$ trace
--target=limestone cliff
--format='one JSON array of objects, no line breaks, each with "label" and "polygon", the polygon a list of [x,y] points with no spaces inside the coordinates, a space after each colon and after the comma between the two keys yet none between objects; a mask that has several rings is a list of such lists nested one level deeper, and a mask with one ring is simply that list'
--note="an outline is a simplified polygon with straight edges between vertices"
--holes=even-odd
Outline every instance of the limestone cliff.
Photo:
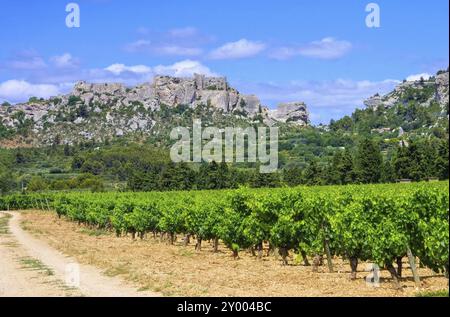
[{"label": "limestone cliff", "polygon": [[278,110],[270,111],[262,105],[260,99],[254,95],[245,95],[230,86],[224,77],[208,77],[197,74],[190,78],[183,78],[164,76],[156,76],[152,82],[130,87],[116,83],[89,83],[82,81],[77,83],[70,94],[53,97],[47,100],[33,100],[29,102],[7,107],[0,107],[0,118],[3,125],[12,130],[29,129],[34,138],[33,142],[43,144],[58,142],[69,143],[85,140],[100,140],[138,133],[144,135],[159,133],[153,128],[159,124],[170,124],[171,118],[167,116],[167,112],[177,113],[187,108],[197,112],[201,106],[220,116],[227,116],[246,120],[250,123],[257,121],[270,125],[281,123],[290,123],[302,126],[308,124],[308,112],[304,103],[281,104]]}]

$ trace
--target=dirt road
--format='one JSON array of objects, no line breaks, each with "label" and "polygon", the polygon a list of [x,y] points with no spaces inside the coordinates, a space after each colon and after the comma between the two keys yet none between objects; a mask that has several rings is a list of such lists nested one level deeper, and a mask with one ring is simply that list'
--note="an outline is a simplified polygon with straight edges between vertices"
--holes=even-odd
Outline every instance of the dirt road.
[{"label": "dirt road", "polygon": [[20,226],[20,213],[12,212],[0,212],[0,296],[74,296],[109,297],[160,296],[157,292],[139,291],[119,278],[106,276],[98,269],[92,266],[77,263],[74,259],[67,257],[49,246],[44,242],[35,238],[23,230]]}]

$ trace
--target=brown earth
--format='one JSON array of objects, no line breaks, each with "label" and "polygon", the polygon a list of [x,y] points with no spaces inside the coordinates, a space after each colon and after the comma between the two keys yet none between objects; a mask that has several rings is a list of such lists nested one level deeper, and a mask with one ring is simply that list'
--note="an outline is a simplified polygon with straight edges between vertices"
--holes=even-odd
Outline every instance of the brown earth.
[{"label": "brown earth", "polygon": [[98,268],[88,265],[77,263],[76,259],[71,258],[52,248],[44,241],[37,239],[20,227],[21,213],[0,213],[0,296],[35,296],[39,297],[70,296],[118,297],[155,296],[161,295],[147,290],[139,290],[131,283],[127,283],[118,277],[105,276]]},{"label": "brown earth", "polygon": [[131,237],[116,238],[112,233],[81,226],[57,217],[54,213],[39,212],[23,212],[22,227],[26,230],[56,249],[84,264],[92,265],[102,269],[110,276],[119,276],[139,285],[141,290],[151,290],[167,296],[326,296],[413,296],[420,291],[433,291],[447,289],[448,279],[425,268],[419,269],[422,285],[420,289],[416,288],[405,258],[403,276],[401,280],[402,290],[396,290],[387,271],[381,271],[381,283],[379,287],[367,286],[365,278],[369,273],[364,271],[369,263],[361,263],[358,268],[358,277],[356,281],[349,280],[350,268],[349,263],[337,258],[332,259],[336,273],[328,273],[327,266],[319,267],[319,273],[313,273],[312,268],[302,265],[299,257],[290,254],[290,265],[282,265],[280,258],[273,256],[264,256],[260,261],[249,252],[240,252],[240,260],[233,260],[230,251],[221,244],[218,253],[214,253],[210,243],[204,241],[202,251],[195,251],[194,240],[186,248],[179,239],[173,246],[149,236],[144,239],[132,241]]}]

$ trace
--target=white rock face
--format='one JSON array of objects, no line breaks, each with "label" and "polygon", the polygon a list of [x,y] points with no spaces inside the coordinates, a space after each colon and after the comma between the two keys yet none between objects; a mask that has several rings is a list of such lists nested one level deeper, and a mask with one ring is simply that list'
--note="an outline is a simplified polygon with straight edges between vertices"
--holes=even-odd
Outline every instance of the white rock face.
[{"label": "white rock face", "polygon": [[309,115],[306,104],[302,102],[291,102],[287,103],[283,103],[279,104],[277,110],[272,112],[272,116],[278,121],[287,123],[291,122],[303,126],[308,124]]},{"label": "white rock face", "polygon": [[102,95],[103,94],[107,94],[112,95],[117,94],[121,94],[125,93],[125,89],[124,85],[117,83],[92,84],[87,83],[82,81],[76,84],[73,90],[73,95],[77,96],[81,96],[87,93],[98,94]]},{"label": "white rock face", "polygon": [[437,92],[436,97],[442,108],[449,104],[449,72],[443,72],[445,73],[438,74],[436,77],[436,82],[435,80],[436,86],[436,90]]},{"label": "white rock face", "polygon": [[366,106],[375,110],[379,108],[387,109],[392,107],[400,101],[403,95],[411,89],[418,90],[432,89],[436,92],[430,96],[429,100],[422,102],[422,105],[429,106],[432,101],[437,101],[444,110],[449,101],[448,93],[449,79],[449,71],[446,72],[442,72],[438,74],[433,78],[423,81],[420,80],[416,81],[405,81],[396,86],[394,90],[388,94],[383,96],[377,95],[371,97],[363,102]]},{"label": "white rock face", "polygon": [[[201,104],[210,106],[221,111],[228,113],[239,110],[252,116],[256,115],[261,112],[259,99],[255,96],[241,95],[237,90],[230,88],[225,78],[219,77],[206,77],[203,75],[195,74],[193,78],[179,78],[167,76],[156,76],[153,82],[152,90],[154,95],[153,97],[158,101],[159,105],[163,104],[174,107],[180,104],[189,105],[194,108]],[[240,100],[244,100],[246,107],[241,107]]]},{"label": "white rock face", "polygon": [[254,95],[245,95],[230,86],[225,77],[209,77],[196,74],[191,78],[181,78],[165,76],[156,76],[152,82],[128,88],[118,83],[106,83],[96,84],[80,81],[74,86],[73,91],[69,94],[35,102],[19,104],[11,107],[0,107],[0,120],[5,126],[13,128],[19,125],[17,118],[18,112],[22,112],[21,116],[33,122],[32,131],[41,142],[48,144],[51,140],[60,139],[64,142],[72,142],[80,141],[80,137],[96,141],[100,141],[116,136],[124,136],[130,133],[137,133],[147,135],[156,134],[152,130],[156,125],[161,123],[154,120],[159,117],[157,113],[163,106],[174,108],[180,105],[188,106],[194,109],[202,105],[208,107],[208,111],[216,111],[224,115],[236,116],[254,122],[261,120],[266,124],[271,125],[281,122],[292,122],[302,125],[306,125],[308,121],[308,114],[304,103],[281,104],[279,111],[272,112],[263,106],[259,98]]},{"label": "white rock face", "polygon": [[375,110],[379,108],[380,106],[384,106],[384,103],[381,96],[377,94],[364,101],[364,105]]},{"label": "white rock face", "polygon": [[239,104],[239,105],[242,111],[250,115],[255,115],[261,113],[261,103],[259,98],[255,95],[243,95]]},{"label": "white rock face", "polygon": [[191,104],[195,101],[196,95],[196,85],[195,80],[191,79],[187,79],[171,77],[167,76],[158,76],[154,78],[153,86],[155,98],[157,98],[160,103],[173,107],[182,104],[186,105]]}]

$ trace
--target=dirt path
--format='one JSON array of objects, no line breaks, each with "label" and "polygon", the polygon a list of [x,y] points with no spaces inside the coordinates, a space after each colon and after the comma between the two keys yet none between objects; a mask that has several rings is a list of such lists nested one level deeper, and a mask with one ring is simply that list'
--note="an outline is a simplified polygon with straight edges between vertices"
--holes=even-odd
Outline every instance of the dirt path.
[{"label": "dirt path", "polygon": [[8,232],[0,235],[0,296],[77,296],[110,297],[159,296],[158,293],[146,291],[141,292],[116,277],[107,277],[98,268],[78,263],[73,259],[65,256],[45,243],[35,238],[20,228],[20,213],[12,212],[3,212],[3,224],[7,223],[4,217],[9,217],[9,223],[6,227]]},{"label": "dirt path", "polygon": [[35,259],[31,258],[24,249],[17,242],[8,229],[8,219],[6,215],[0,213],[0,297],[9,296],[13,297],[36,296],[78,296],[83,295],[77,290],[68,288],[56,278],[51,270]]}]

